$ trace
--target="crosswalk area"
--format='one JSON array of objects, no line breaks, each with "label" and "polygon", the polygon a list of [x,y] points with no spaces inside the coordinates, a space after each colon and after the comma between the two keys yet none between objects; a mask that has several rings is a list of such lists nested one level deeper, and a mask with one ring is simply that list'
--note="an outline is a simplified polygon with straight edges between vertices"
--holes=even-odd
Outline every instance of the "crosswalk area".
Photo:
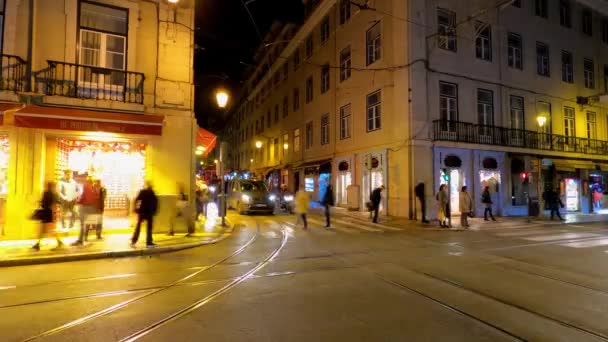
[{"label": "crosswalk area", "polygon": [[495,237],[522,240],[537,243],[548,244],[577,249],[588,248],[604,247],[608,246],[608,235],[604,232],[598,230],[584,231],[582,226],[565,226],[562,228],[550,227],[548,226],[543,229],[534,228],[510,230],[505,232],[496,232],[492,233]]}]

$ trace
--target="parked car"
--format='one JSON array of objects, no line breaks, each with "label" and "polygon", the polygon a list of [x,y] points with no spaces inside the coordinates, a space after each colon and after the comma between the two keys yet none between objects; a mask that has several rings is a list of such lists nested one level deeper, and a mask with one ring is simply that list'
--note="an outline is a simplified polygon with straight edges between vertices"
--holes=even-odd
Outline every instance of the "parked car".
[{"label": "parked car", "polygon": [[237,210],[241,214],[247,214],[257,212],[269,214],[273,214],[276,200],[276,195],[269,193],[266,185],[263,181],[249,180],[231,180],[227,188],[228,206],[233,209]]}]

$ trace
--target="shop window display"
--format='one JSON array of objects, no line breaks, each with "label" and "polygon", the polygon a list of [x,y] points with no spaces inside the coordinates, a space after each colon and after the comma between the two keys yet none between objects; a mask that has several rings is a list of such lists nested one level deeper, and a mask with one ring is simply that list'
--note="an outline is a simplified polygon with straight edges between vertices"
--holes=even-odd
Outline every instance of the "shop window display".
[{"label": "shop window display", "polygon": [[8,136],[0,136],[0,236],[4,234],[5,211],[6,207],[6,196],[8,192],[8,175],[9,153],[9,149]]}]

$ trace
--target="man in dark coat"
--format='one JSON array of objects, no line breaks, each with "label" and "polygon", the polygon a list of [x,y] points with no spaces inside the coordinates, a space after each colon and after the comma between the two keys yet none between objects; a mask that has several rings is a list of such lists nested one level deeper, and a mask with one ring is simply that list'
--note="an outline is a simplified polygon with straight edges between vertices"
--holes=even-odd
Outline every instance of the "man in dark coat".
[{"label": "man in dark coat", "polygon": [[425,186],[423,182],[421,182],[416,185],[415,190],[415,195],[418,199],[420,203],[422,219],[421,220],[422,223],[429,223],[429,222],[426,218],[426,211],[425,190]]},{"label": "man in dark coat", "polygon": [[138,215],[138,221],[131,241],[134,248],[138,240],[142,222],[147,221],[147,234],[146,241],[147,247],[154,247],[157,245],[153,243],[152,231],[153,233],[153,218],[158,209],[158,200],[150,182],[146,182],[146,187],[140,191],[135,201],[136,212]]},{"label": "man in dark coat", "polygon": [[335,205],[335,197],[333,187],[331,184],[328,184],[323,198],[321,202],[325,209],[326,224],[325,228],[330,228],[330,207]]},{"label": "man in dark coat", "polygon": [[381,185],[381,186],[373,190],[373,191],[370,196],[370,199],[374,215],[373,216],[373,223],[378,223],[378,217],[379,209],[382,198],[382,193],[385,189],[384,185]]},{"label": "man in dark coat", "polygon": [[560,207],[564,207],[563,203],[559,195],[559,189],[556,190],[550,189],[546,192],[546,199],[548,203],[550,211],[550,216],[552,221],[555,215],[557,215],[558,219],[561,221],[565,221],[561,216],[559,211]]}]

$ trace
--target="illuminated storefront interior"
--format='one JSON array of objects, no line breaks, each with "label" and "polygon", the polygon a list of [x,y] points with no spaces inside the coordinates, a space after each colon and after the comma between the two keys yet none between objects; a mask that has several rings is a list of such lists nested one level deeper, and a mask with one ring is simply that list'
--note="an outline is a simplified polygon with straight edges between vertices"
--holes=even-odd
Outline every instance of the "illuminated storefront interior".
[{"label": "illuminated storefront interior", "polygon": [[8,136],[4,135],[0,135],[0,235],[1,237],[4,233],[6,206],[6,197],[8,193],[8,178],[9,156],[9,143]]}]

